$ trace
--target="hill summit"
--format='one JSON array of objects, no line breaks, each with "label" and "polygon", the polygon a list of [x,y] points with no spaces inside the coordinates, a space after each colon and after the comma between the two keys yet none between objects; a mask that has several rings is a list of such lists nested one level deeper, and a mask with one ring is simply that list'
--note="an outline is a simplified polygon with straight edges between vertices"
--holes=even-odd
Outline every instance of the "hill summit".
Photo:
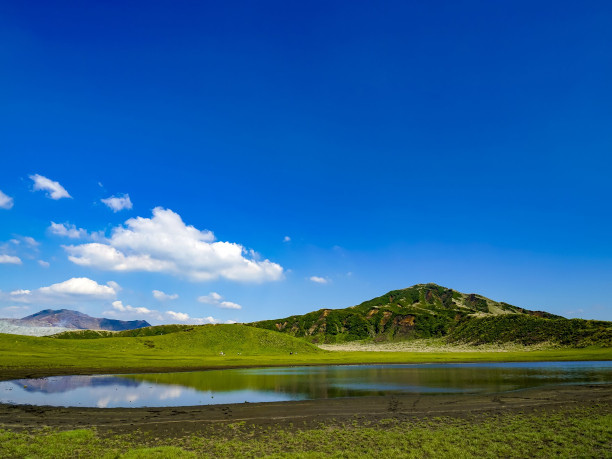
[{"label": "hill summit", "polygon": [[525,309],[502,302],[498,302],[474,293],[467,294],[431,283],[427,284],[418,284],[408,288],[391,291],[383,295],[345,309],[323,309],[302,315],[293,316],[282,319],[255,322],[250,325],[287,333],[297,337],[305,337],[314,342],[337,342],[373,338],[381,341],[390,339],[439,337],[447,335],[454,326],[468,318],[498,316],[508,314],[528,315],[543,318],[561,318],[550,313]]},{"label": "hill summit", "polygon": [[20,319],[4,319],[5,322],[21,327],[40,327],[101,330],[114,331],[120,331],[134,329],[151,326],[148,322],[141,320],[126,321],[103,318],[95,318],[75,310],[63,309],[58,310],[46,309],[36,313]]}]

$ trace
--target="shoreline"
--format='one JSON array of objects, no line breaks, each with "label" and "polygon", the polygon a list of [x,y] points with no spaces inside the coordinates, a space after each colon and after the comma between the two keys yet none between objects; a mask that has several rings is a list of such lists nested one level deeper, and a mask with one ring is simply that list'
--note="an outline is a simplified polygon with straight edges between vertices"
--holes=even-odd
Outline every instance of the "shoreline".
[{"label": "shoreline", "polygon": [[383,360],[344,362],[309,362],[255,363],[216,365],[161,367],[152,366],[148,367],[103,367],[67,367],[45,368],[0,368],[0,381],[9,381],[15,379],[33,379],[59,376],[121,375],[147,373],[186,373],[200,371],[223,370],[231,370],[243,368],[262,368],[295,367],[366,365],[410,365],[443,364],[516,363],[570,362],[607,362],[612,361],[612,357],[608,358],[599,357],[591,359],[529,359],[489,360],[473,359],[441,361],[437,360],[427,361],[393,361]]},{"label": "shoreline", "polygon": [[[494,359],[458,359],[440,360],[432,359],[431,361],[418,359],[414,360],[409,359],[403,360],[387,360],[383,358],[379,360],[357,360],[349,362],[343,361],[286,361],[275,363],[256,363],[250,362],[213,365],[202,365],[192,366],[188,365],[170,366],[116,367],[59,367],[37,368],[20,367],[16,368],[0,368],[0,381],[6,381],[16,379],[33,379],[57,376],[95,375],[119,375],[124,374],[192,372],[216,370],[224,370],[246,368],[264,368],[310,366],[338,366],[361,365],[391,365],[446,364],[515,363],[568,362],[577,362],[612,361],[612,353],[609,357],[599,355],[592,358],[553,358],[549,356],[539,359],[528,358]],[[390,352],[383,351],[375,354],[393,354]]]},{"label": "shoreline", "polygon": [[201,432],[235,423],[245,423],[251,425],[274,425],[292,428],[297,422],[306,428],[319,426],[321,422],[377,422],[384,419],[415,420],[443,416],[464,418],[509,413],[528,413],[536,411],[551,411],[572,406],[579,407],[599,406],[612,412],[612,383],[599,385],[555,386],[486,394],[417,394],[321,399],[300,401],[249,403],[173,407],[129,408],[74,408],[0,404],[0,428],[12,430],[33,430],[48,427],[64,430],[84,428],[94,428],[101,433],[130,433],[137,430],[149,432],[166,437]]}]

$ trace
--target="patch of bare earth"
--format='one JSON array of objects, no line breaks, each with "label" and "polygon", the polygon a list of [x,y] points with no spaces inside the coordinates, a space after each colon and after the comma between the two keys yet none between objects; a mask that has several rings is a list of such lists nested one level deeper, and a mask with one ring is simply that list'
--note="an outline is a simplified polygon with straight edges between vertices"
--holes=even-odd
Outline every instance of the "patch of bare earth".
[{"label": "patch of bare earth", "polygon": [[525,351],[533,351],[551,349],[557,347],[553,344],[549,343],[544,343],[528,346],[513,343],[476,345],[468,344],[448,344],[442,339],[419,339],[409,341],[378,343],[357,341],[338,344],[322,344],[318,345],[319,348],[330,351],[352,351],[375,352],[502,352]]}]

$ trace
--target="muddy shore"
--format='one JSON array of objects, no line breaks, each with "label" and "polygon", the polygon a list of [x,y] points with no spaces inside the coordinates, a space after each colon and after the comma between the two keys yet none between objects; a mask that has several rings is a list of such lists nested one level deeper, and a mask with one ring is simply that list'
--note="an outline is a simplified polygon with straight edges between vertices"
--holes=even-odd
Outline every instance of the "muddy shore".
[{"label": "muddy shore", "polygon": [[46,426],[63,430],[94,427],[101,433],[128,433],[138,430],[163,437],[211,432],[232,423],[243,422],[248,425],[265,425],[289,428],[305,428],[317,426],[323,422],[375,422],[385,419],[407,420],[441,416],[478,418],[483,415],[510,413],[527,413],[537,411],[554,411],[562,408],[599,405],[612,412],[612,384],[602,385],[560,386],[484,395],[431,395],[415,394],[373,397],[347,398],[286,402],[254,403],[158,408],[66,408],[19,405],[0,405],[0,428],[15,430],[33,430]]}]

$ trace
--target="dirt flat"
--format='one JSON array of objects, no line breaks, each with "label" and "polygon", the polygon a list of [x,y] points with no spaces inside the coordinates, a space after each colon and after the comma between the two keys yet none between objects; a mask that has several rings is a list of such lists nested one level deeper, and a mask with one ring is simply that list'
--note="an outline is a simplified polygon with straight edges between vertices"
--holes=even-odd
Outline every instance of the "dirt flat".
[{"label": "dirt flat", "polygon": [[428,395],[418,394],[372,397],[346,398],[286,402],[254,403],[158,408],[73,408],[43,407],[23,405],[0,405],[0,429],[29,430],[47,426],[64,430],[77,428],[96,427],[99,432],[128,433],[137,430],[151,433],[158,437],[167,437],[209,431],[233,423],[243,421],[247,424],[283,426],[290,429],[294,426],[318,426],[321,422],[364,421],[374,422],[384,419],[406,420],[442,416],[477,418],[484,414],[525,413],[536,411],[553,411],[561,408],[599,405],[612,412],[612,384],[600,385],[560,386],[484,395]]}]

